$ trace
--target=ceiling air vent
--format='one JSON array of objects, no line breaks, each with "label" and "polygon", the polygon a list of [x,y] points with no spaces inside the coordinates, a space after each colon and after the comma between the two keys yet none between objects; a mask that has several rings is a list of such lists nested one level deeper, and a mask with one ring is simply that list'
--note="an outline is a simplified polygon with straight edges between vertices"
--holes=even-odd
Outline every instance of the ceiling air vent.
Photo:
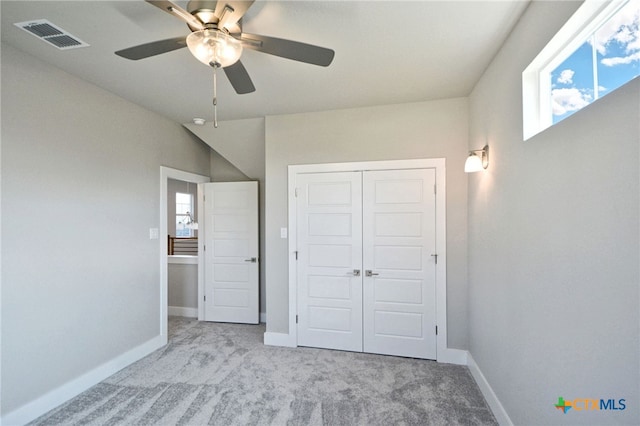
[{"label": "ceiling air vent", "polygon": [[64,50],[74,48],[90,46],[89,45],[66,31],[56,26],[50,22],[44,19],[41,19],[18,23],[15,23],[15,25],[59,49]]}]

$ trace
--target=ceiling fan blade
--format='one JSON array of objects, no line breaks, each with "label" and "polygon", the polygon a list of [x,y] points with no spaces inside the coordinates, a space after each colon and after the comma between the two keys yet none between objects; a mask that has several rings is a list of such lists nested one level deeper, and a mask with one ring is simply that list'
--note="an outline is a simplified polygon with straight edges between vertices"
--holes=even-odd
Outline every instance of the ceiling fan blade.
[{"label": "ceiling fan blade", "polygon": [[255,88],[248,73],[243,65],[240,61],[238,61],[232,65],[223,68],[224,71],[227,77],[238,94],[244,94],[254,92]]},{"label": "ceiling fan blade", "polygon": [[186,40],[185,36],[182,36],[173,38],[157,41],[136,46],[114,52],[115,54],[124,58],[132,60],[138,60],[186,47]]},{"label": "ceiling fan blade", "polygon": [[218,28],[224,28],[236,23],[241,19],[249,8],[254,2],[256,0],[218,0],[215,11],[215,15],[219,17]]},{"label": "ceiling fan blade", "polygon": [[192,27],[200,30],[205,29],[204,24],[193,15],[178,5],[170,1],[166,0],[145,0],[146,2],[151,4],[174,16],[178,17]]},{"label": "ceiling fan blade", "polygon": [[240,39],[243,43],[243,47],[269,54],[293,60],[321,66],[327,66],[331,64],[335,54],[334,50],[304,43],[261,35],[242,33]]}]

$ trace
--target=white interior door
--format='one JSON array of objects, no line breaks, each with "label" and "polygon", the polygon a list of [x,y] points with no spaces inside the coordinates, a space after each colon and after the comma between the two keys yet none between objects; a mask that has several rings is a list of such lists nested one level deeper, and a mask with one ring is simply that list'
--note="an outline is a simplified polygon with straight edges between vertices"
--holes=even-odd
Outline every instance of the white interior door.
[{"label": "white interior door", "polygon": [[258,182],[249,181],[245,182],[211,183],[202,184],[204,191],[204,285],[205,298],[204,303],[204,320],[211,321],[258,324],[259,320],[258,197]]},{"label": "white interior door", "polygon": [[297,182],[297,227],[298,267],[297,271],[298,291],[298,345],[355,351],[362,351],[362,278],[360,271],[362,260],[362,227],[361,172],[301,174]]},{"label": "white interior door", "polygon": [[436,359],[436,295],[435,240],[436,233],[435,202],[435,169],[421,169],[417,170],[392,170],[363,172],[363,265],[364,273],[363,290],[364,352],[432,359]]}]

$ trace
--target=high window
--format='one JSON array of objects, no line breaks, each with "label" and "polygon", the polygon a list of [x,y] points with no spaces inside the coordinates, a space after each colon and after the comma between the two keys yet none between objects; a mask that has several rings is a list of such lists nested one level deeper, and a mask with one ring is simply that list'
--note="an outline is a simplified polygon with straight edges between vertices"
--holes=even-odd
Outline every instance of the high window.
[{"label": "high window", "polygon": [[640,0],[615,0],[608,2],[586,0],[583,4],[523,73],[523,137],[527,139],[548,127],[560,121],[631,80],[640,74]]}]

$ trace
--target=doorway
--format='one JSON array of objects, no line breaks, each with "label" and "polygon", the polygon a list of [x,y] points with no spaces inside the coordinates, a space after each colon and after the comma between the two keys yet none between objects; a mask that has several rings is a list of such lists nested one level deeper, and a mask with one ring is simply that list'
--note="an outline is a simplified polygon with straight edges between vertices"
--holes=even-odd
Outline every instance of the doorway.
[{"label": "doorway", "polygon": [[[167,242],[168,228],[168,189],[169,179],[173,179],[196,184],[210,182],[210,177],[196,174],[168,167],[160,166],[160,213],[159,245],[160,259],[160,302],[159,311],[160,333],[162,344],[166,344],[168,340],[168,246]],[[198,204],[201,204],[202,200],[198,199]],[[172,217],[171,220],[176,220]]]}]

